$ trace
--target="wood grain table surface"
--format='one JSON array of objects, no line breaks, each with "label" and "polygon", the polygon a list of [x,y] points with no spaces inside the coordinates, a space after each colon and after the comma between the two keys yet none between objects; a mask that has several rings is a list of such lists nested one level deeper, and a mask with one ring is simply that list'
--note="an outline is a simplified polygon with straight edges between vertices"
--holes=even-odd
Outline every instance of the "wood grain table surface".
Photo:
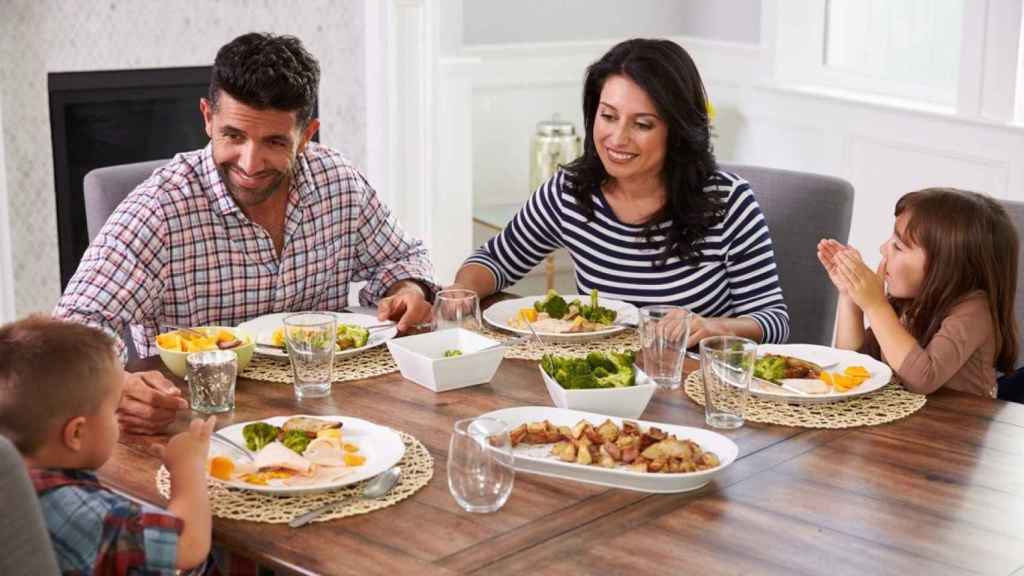
[{"label": "wood grain table surface", "polygon": [[[700,491],[669,495],[652,495],[517,472],[512,496],[500,512],[482,515],[463,512],[447,490],[446,458],[453,422],[507,406],[552,405],[533,361],[505,359],[490,384],[437,394],[393,374],[335,385],[329,398],[296,401],[290,385],[239,379],[235,411],[219,417],[218,428],[233,423],[295,413],[354,416],[405,431],[422,441],[434,456],[435,472],[428,486],[399,504],[368,514],[292,529],[286,526],[214,518],[214,542],[254,558],[281,573],[318,574],[672,574],[1024,574],[1024,406],[943,391],[931,396],[923,410],[892,424],[843,430],[814,430],[750,423],[727,434],[740,446],[740,458],[722,475]],[[155,476],[160,464],[147,447],[166,438],[124,435],[113,456],[98,474],[108,486],[157,505],[166,504],[156,489]],[[643,416],[644,420],[703,427],[703,410],[680,391],[658,391]],[[160,369],[160,359],[151,358],[129,365],[130,369]],[[190,414],[181,414],[172,431],[181,430]]]}]

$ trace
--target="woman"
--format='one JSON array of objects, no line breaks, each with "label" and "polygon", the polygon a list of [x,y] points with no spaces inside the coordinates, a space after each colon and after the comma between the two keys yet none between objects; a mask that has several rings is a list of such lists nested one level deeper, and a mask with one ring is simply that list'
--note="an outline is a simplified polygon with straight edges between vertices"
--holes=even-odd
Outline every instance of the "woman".
[{"label": "woman", "polygon": [[582,294],[596,288],[605,297],[627,301],[636,305],[675,304],[694,312],[688,346],[710,335],[735,334],[763,342],[785,342],[790,325],[777,275],[768,227],[746,181],[718,170],[711,149],[705,90],[695,64],[681,46],[666,40],[633,39],[619,44],[588,68],[584,86],[584,114],[586,134],[584,154],[543,184],[500,235],[490,240],[461,266],[454,285],[474,290],[483,297],[513,284],[557,247],[567,248],[575,264],[577,285]]}]

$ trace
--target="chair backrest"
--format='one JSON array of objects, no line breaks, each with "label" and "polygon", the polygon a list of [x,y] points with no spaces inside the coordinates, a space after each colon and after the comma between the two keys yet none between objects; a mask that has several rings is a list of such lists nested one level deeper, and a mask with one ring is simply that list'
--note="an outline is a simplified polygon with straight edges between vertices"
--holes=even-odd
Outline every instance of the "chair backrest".
[{"label": "chair backrest", "polygon": [[158,168],[167,163],[167,159],[111,166],[94,169],[86,174],[83,181],[88,235],[90,241],[96,236],[111,214],[125,197],[136,187],[144,181]]},{"label": "chair backrest", "polygon": [[[88,237],[91,243],[113,212],[129,193],[145,180],[158,168],[166,164],[167,159],[111,166],[94,169],[86,174],[83,181],[83,191],[86,213]],[[126,328],[122,334],[129,360],[136,359],[138,355],[133,344],[130,331]]]},{"label": "chair backrest", "polygon": [[[1017,263],[1017,282],[1015,298],[1015,315],[1019,333],[1024,330],[1024,202],[1020,202],[1005,200],[998,200],[1008,213],[1017,230],[1019,245],[1019,251]],[[1017,360],[1017,367],[1024,367],[1024,338],[1020,338]]]},{"label": "chair backrest", "polygon": [[15,575],[60,574],[50,537],[44,521],[37,497],[22,459],[14,445],[5,436],[0,436],[0,509],[5,519],[0,525],[0,574]]},{"label": "chair backrest", "polygon": [[790,316],[790,342],[831,345],[834,328],[837,292],[816,258],[817,242],[824,238],[833,238],[844,244],[848,241],[855,190],[849,182],[835,177],[776,169],[723,163],[719,169],[733,173],[748,181],[764,213],[771,234],[780,281]]}]

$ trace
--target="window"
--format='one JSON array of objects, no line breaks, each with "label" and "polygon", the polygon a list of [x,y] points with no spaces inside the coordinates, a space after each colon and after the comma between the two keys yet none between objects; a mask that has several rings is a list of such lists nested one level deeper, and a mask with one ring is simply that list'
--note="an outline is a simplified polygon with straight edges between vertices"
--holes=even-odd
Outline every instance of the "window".
[{"label": "window", "polygon": [[853,97],[866,98],[950,114],[1006,122],[1014,120],[1021,35],[1021,0],[764,0],[766,33],[774,58],[774,80],[784,85],[827,91]]}]

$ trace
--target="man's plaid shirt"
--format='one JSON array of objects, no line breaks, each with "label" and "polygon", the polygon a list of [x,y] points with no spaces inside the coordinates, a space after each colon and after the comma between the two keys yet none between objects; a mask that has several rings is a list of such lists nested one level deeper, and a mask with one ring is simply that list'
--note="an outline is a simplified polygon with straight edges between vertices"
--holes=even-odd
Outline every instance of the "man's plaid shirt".
[{"label": "man's plaid shirt", "polygon": [[421,242],[407,235],[362,175],[339,152],[311,142],[299,157],[291,185],[284,232],[286,244],[279,259],[267,230],[249,220],[235,203],[216,170],[210,145],[201,150],[180,154],[145,181],[119,205],[89,247],[55,310],[56,316],[105,328],[114,335],[130,325],[136,350],[143,356],[156,354],[155,337],[165,326],[235,325],[258,316],[276,312],[312,310],[340,310],[346,307],[350,282],[368,281],[359,298],[362,305],[374,305],[395,282],[412,278],[433,286],[431,262]]}]

